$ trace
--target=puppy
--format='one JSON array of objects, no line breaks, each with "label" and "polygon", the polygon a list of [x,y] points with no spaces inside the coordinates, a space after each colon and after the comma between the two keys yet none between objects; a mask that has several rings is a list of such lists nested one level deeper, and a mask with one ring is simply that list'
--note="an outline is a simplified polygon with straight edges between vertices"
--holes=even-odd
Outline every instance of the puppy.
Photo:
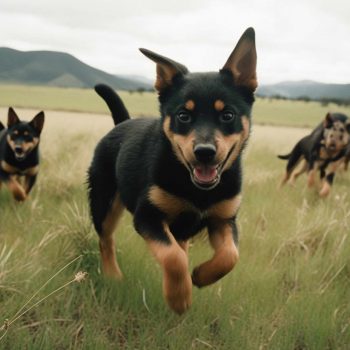
[{"label": "puppy", "polygon": [[[279,159],[288,159],[286,170],[281,185],[285,184],[289,179],[292,184],[299,175],[307,171],[308,173],[308,186],[311,187],[315,184],[315,177],[318,170],[322,181],[322,187],[319,193],[322,197],[328,196],[336,172],[340,164],[344,161],[345,152],[350,140],[350,122],[346,115],[339,113],[328,113],[323,122],[316,127],[311,133],[300,140],[295,146],[289,155],[279,155]],[[300,162],[304,162],[299,170],[294,171]]]},{"label": "puppy", "polygon": [[[3,128],[0,132],[0,186],[3,181],[12,193],[14,198],[18,201],[24,201],[28,195],[35,183],[39,168],[39,146],[40,136],[44,123],[44,112],[39,113],[29,122],[21,121],[14,110],[11,106],[8,111],[8,128]],[[20,179],[24,176],[24,185],[21,184]]]},{"label": "puppy", "polygon": [[[242,173],[241,154],[249,138],[254,92],[257,86],[255,36],[254,30],[250,27],[244,33],[220,72],[204,73],[190,73],[184,65],[148,50],[141,49],[142,53],[156,63],[157,73],[155,87],[159,94],[161,118],[153,119],[130,119],[126,110],[118,96],[106,86],[95,87],[111,109],[114,121],[118,125],[102,139],[97,146],[88,173],[89,199],[93,223],[99,236],[103,270],[106,275],[120,279],[122,274],[116,260],[113,234],[124,208],[133,213],[135,229],[144,240],[162,268],[164,298],[171,309],[180,314],[190,307],[192,300],[192,284],[198,287],[210,285],[229,273],[238,262],[238,234],[236,219],[241,200]],[[191,276],[188,263],[188,253],[189,239],[205,228],[208,230],[210,244],[214,250],[213,257],[195,268]]]}]

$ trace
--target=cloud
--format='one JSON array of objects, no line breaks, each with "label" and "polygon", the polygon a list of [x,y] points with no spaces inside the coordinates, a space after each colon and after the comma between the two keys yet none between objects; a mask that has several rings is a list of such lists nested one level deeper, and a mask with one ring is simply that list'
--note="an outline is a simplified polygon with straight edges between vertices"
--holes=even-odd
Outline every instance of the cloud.
[{"label": "cloud", "polygon": [[349,82],[350,72],[348,61],[350,54],[350,26],[347,15],[350,11],[350,3],[346,0],[335,0],[331,2],[323,0],[288,0],[284,1],[270,0],[265,1],[249,0],[242,2],[227,0],[218,1],[206,0],[201,1],[197,0],[187,1],[182,0],[152,1],[131,0],[123,2],[112,0],[101,0],[97,2],[77,0],[46,1],[2,0],[0,4],[0,30],[2,34],[2,45],[25,50],[45,49],[69,52],[89,64],[113,73],[145,75],[152,78],[154,74],[154,64],[146,59],[137,51],[137,47],[145,47],[184,63],[192,70],[198,71],[215,70],[221,67],[232,50],[243,31],[249,26],[255,27],[257,35],[258,63],[259,77],[261,82],[272,82],[286,80],[310,79],[331,82]]}]

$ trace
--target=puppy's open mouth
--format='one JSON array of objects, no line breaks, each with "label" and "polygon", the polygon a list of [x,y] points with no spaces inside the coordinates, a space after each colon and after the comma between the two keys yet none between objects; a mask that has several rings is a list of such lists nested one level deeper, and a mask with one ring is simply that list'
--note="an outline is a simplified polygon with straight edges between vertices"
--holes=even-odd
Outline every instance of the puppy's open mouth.
[{"label": "puppy's open mouth", "polygon": [[193,183],[198,187],[202,189],[209,190],[215,187],[220,181],[221,172],[220,171],[222,167],[220,165],[216,166],[201,165],[193,168],[192,167],[191,178]]},{"label": "puppy's open mouth", "polygon": [[15,154],[15,158],[19,161],[24,160],[24,159],[26,156],[27,155],[23,152],[19,153],[16,152]]},{"label": "puppy's open mouth", "polygon": [[235,143],[232,147],[228,153],[224,161],[216,165],[204,165],[204,164],[193,166],[190,165],[189,167],[191,170],[191,179],[195,186],[203,190],[210,190],[216,187],[220,183],[221,175],[225,165],[235,149],[238,144],[239,143]]}]

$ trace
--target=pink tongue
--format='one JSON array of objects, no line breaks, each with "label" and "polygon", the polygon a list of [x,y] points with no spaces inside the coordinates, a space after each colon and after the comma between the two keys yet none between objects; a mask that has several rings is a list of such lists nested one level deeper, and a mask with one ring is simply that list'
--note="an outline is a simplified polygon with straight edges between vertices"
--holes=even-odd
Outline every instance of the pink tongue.
[{"label": "pink tongue", "polygon": [[210,183],[214,181],[217,176],[217,169],[214,167],[196,167],[194,170],[194,175],[198,182],[205,183]]}]

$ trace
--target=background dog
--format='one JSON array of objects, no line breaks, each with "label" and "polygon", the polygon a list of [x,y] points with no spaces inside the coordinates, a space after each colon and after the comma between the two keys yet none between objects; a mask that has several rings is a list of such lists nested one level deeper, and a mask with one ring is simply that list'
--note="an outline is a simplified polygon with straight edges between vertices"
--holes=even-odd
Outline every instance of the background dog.
[{"label": "background dog", "polygon": [[[339,166],[344,160],[350,140],[350,122],[346,115],[339,113],[328,113],[323,122],[316,127],[311,133],[300,140],[295,146],[289,155],[279,155],[279,159],[288,159],[285,176],[282,181],[281,185],[285,184],[289,179],[292,184],[299,175],[307,171],[308,173],[308,187],[314,186],[316,173],[319,171],[322,182],[322,187],[320,191],[320,196],[327,196],[329,192],[334,179],[335,173]],[[295,170],[301,161],[303,165],[297,170]]]},{"label": "background dog", "polygon": [[[40,136],[44,123],[44,112],[39,113],[29,122],[21,121],[11,106],[8,111],[8,129],[4,128],[0,133],[0,186],[3,181],[8,187],[17,201],[24,201],[28,195],[35,183],[39,168],[39,148]],[[21,185],[20,178],[24,176],[24,185]]]}]

